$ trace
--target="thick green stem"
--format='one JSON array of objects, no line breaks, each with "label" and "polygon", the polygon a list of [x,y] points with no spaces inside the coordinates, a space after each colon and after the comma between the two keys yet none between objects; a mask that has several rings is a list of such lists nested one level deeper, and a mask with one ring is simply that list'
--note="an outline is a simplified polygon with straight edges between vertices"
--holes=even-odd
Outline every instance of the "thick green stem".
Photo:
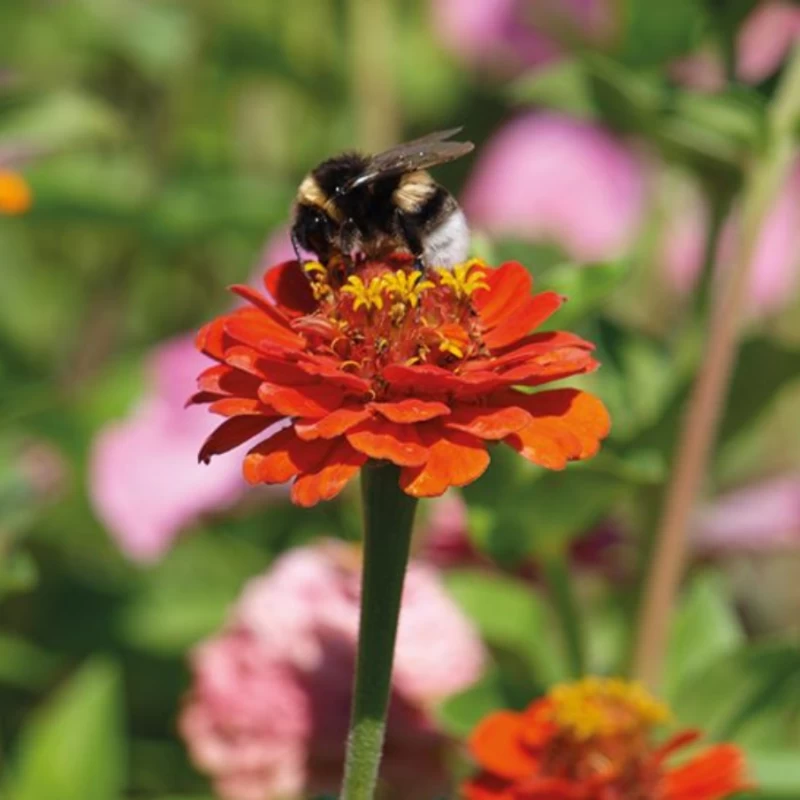
[{"label": "thick green stem", "polygon": [[403,584],[409,555],[412,525],[417,501],[399,488],[399,469],[392,465],[369,466],[362,469],[362,491],[364,511],[364,549],[360,627],[354,694],[341,800],[373,800],[383,744],[390,691],[392,666]]},{"label": "thick green stem", "polygon": [[544,570],[553,605],[558,618],[564,640],[571,678],[581,678],[586,672],[586,662],[584,640],[584,633],[576,600],[566,554],[550,557],[544,561]]}]

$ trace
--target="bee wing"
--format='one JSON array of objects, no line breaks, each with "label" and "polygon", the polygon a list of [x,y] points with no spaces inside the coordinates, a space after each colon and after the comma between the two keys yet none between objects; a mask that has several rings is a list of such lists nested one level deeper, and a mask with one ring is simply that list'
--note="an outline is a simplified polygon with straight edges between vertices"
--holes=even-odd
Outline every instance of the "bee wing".
[{"label": "bee wing", "polygon": [[470,142],[445,141],[463,129],[458,127],[433,133],[399,145],[371,157],[361,174],[347,183],[342,190],[346,193],[357,187],[370,183],[382,177],[427,168],[454,160],[465,155],[474,149],[474,144]]}]

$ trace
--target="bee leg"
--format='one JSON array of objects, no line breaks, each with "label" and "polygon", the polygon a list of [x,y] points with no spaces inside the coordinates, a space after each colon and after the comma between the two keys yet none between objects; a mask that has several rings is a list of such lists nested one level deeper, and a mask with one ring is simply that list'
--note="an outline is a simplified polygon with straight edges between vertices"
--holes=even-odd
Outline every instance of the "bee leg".
[{"label": "bee leg", "polygon": [[296,232],[293,227],[290,232],[290,237],[292,246],[297,262],[302,266],[304,265],[305,261],[300,251],[300,245],[298,237]]},{"label": "bee leg", "polygon": [[423,254],[424,250],[419,229],[402,210],[397,209],[395,213],[395,220],[398,231],[406,246],[414,258],[414,264],[416,268],[424,272],[426,268],[423,258]]}]

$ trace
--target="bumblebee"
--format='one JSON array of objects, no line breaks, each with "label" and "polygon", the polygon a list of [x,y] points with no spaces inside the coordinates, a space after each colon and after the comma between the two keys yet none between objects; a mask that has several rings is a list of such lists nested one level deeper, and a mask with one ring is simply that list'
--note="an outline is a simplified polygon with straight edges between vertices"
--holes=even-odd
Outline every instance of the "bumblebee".
[{"label": "bumblebee", "polygon": [[453,196],[430,176],[426,169],[460,158],[474,149],[472,142],[448,141],[462,129],[453,128],[416,139],[371,156],[354,153],[345,153],[326,160],[310,172],[300,184],[293,209],[292,242],[299,261],[301,250],[314,254],[319,261],[326,263],[335,255],[348,256],[355,250],[371,259],[398,249],[408,250],[420,265],[451,266],[466,259],[469,245],[469,231],[465,216]]}]

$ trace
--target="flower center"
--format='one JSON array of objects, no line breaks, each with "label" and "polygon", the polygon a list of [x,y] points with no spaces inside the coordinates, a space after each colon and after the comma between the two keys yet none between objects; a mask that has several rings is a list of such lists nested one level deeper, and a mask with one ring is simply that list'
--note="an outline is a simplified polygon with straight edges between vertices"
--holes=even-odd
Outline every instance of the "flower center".
[{"label": "flower center", "polygon": [[542,751],[542,765],[544,774],[581,782],[591,787],[608,800],[656,800],[659,796],[662,777],[658,762],[653,760],[648,734],[651,727],[669,719],[669,709],[648,694],[640,685],[613,679],[588,678],[573,684],[554,687],[549,696],[549,718],[556,731]]},{"label": "flower center", "polygon": [[464,360],[487,352],[482,340],[479,319],[470,299],[476,290],[487,287],[485,267],[476,259],[450,270],[437,268],[424,273],[414,267],[411,261],[400,256],[394,256],[384,262],[367,264],[351,275],[344,261],[333,260],[326,266],[314,261],[303,266],[320,307],[312,314],[294,321],[293,326],[307,337],[312,352],[334,356],[342,361],[344,368],[368,379],[376,378],[388,364],[431,364],[457,371]]},{"label": "flower center", "polygon": [[655,725],[666,722],[670,715],[666,706],[655,699],[639,684],[612,679],[587,678],[573,684],[556,686],[550,694],[553,720],[560,729],[580,741],[586,741],[592,738],[614,736],[645,731]]}]

